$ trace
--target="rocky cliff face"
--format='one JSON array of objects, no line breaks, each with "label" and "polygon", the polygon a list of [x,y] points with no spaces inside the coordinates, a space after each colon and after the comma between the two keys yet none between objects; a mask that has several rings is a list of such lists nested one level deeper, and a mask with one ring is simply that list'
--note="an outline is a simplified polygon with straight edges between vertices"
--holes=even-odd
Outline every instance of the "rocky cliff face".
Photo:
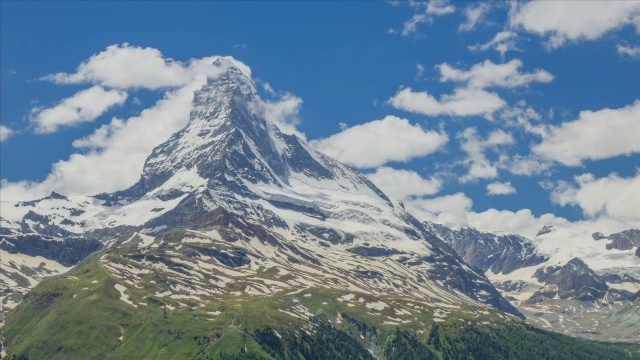
[{"label": "rocky cliff face", "polygon": [[621,250],[629,250],[635,247],[640,248],[640,229],[631,229],[609,235],[606,239],[610,239],[611,243],[606,246],[608,250],[614,249]]},{"label": "rocky cliff face", "polygon": [[610,289],[604,277],[597,274],[583,261],[579,258],[574,258],[566,264],[562,266],[538,268],[534,275],[536,279],[545,285],[528,299],[528,302],[533,303],[539,302],[546,298],[574,299],[576,300],[593,302],[604,298],[609,292],[618,299],[632,301],[635,299],[636,295],[628,292]]},{"label": "rocky cliff face", "polygon": [[494,273],[502,273],[507,274],[519,268],[536,265],[547,261],[548,257],[538,254],[534,245],[522,236],[514,235],[498,235],[469,228],[463,228],[459,230],[452,230],[443,225],[427,222],[426,226],[452,247],[467,263],[485,272],[490,270]]}]

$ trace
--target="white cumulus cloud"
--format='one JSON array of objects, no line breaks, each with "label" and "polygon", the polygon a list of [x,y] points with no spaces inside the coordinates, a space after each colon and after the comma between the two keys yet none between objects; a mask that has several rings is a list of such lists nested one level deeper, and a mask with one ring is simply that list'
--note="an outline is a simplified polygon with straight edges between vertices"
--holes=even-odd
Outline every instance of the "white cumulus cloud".
[{"label": "white cumulus cloud", "polygon": [[398,200],[403,200],[410,197],[417,197],[436,194],[442,186],[442,181],[434,177],[427,179],[424,178],[415,171],[394,169],[389,167],[380,167],[373,173],[366,175],[370,180],[384,192]]},{"label": "white cumulus cloud", "polygon": [[394,108],[424,115],[431,116],[443,115],[454,116],[482,116],[490,118],[494,112],[506,106],[506,102],[498,94],[480,89],[461,88],[455,89],[452,94],[442,95],[438,98],[425,91],[421,92],[417,92],[408,87],[399,91],[392,97],[388,101]]},{"label": "white cumulus cloud", "polygon": [[444,94],[439,97],[434,96],[426,91],[418,92],[409,87],[400,90],[388,100],[389,104],[398,109],[429,116],[445,115],[452,116],[482,116],[488,119],[492,119],[495,112],[506,107],[507,103],[498,93],[485,90],[489,88],[513,88],[526,86],[534,82],[548,83],[553,80],[554,76],[544,69],[538,69],[531,73],[521,72],[522,63],[518,58],[503,64],[496,64],[488,60],[474,65],[468,70],[458,69],[446,63],[439,64],[435,67],[440,73],[440,82],[452,82],[458,85],[451,94]]},{"label": "white cumulus cloud", "polygon": [[512,28],[519,29],[544,37],[549,48],[557,48],[567,43],[585,40],[596,40],[608,33],[628,25],[634,26],[640,32],[640,2],[631,0],[587,1],[575,1],[559,0],[557,1],[533,1],[514,5],[510,12],[509,23]]},{"label": "white cumulus cloud", "polygon": [[531,73],[523,73],[519,71],[523,64],[520,59],[514,59],[506,63],[496,64],[489,60],[474,65],[468,70],[457,69],[446,63],[441,64],[437,66],[441,74],[440,82],[457,82],[466,83],[468,87],[479,88],[497,87],[506,88],[513,88],[525,86],[531,83],[536,82],[548,83],[554,79],[553,75],[547,71],[542,69],[537,69]]},{"label": "white cumulus cloud", "polygon": [[516,211],[491,209],[481,212],[468,212],[466,215],[466,225],[483,231],[496,232],[502,232],[519,234],[530,238],[536,235],[541,228],[546,225],[566,226],[569,222],[565,219],[549,213],[546,213],[536,217],[529,208]]},{"label": "white cumulus cloud", "polygon": [[57,131],[60,127],[69,126],[84,122],[92,122],[112,107],[123,104],[127,98],[126,92],[113,89],[107,91],[102,86],[97,85],[88,89],[82,90],[68,98],[64,99],[54,106],[49,108],[37,108],[32,111],[31,120],[36,126],[36,133],[51,133]]},{"label": "white cumulus cloud", "polygon": [[437,197],[428,199],[422,198],[410,200],[405,202],[405,207],[407,211],[419,219],[433,221],[446,224],[467,225],[467,214],[471,209],[473,205],[473,201],[463,193],[459,192],[454,194]]},{"label": "white cumulus cloud", "polygon": [[541,158],[530,154],[525,156],[516,154],[516,155],[509,156],[501,154],[497,165],[499,169],[505,170],[515,175],[520,175],[529,176],[543,173],[552,168],[552,163],[550,160]]},{"label": "white cumulus cloud", "polygon": [[460,182],[464,183],[479,179],[493,179],[498,177],[498,162],[492,163],[485,153],[490,150],[498,153],[502,146],[514,144],[514,139],[512,135],[500,129],[495,130],[488,134],[485,139],[478,136],[476,128],[467,128],[457,136],[461,141],[461,149],[465,152],[466,157],[461,163],[468,167],[468,173],[459,178]]},{"label": "white cumulus cloud", "polygon": [[381,166],[391,161],[405,162],[415,158],[422,157],[435,152],[447,143],[448,135],[434,131],[425,131],[418,125],[412,125],[408,120],[392,116],[387,116],[383,119],[373,121],[363,124],[349,127],[327,138],[310,141],[311,145],[320,151],[349,165],[361,168],[369,168]]},{"label": "white cumulus cloud", "polygon": [[486,186],[487,194],[488,195],[503,195],[514,194],[516,193],[516,189],[514,188],[510,182],[494,182],[492,183],[491,183]]},{"label": "white cumulus cloud", "polygon": [[173,87],[185,85],[189,80],[188,69],[181,63],[164,57],[158,49],[138,47],[125,43],[121,45],[112,45],[79,65],[75,73],[70,74],[62,72],[45,76],[42,80],[48,80],[56,83],[67,84],[91,83],[111,87],[124,89],[133,88],[140,88],[157,89],[167,87]]},{"label": "white cumulus cloud", "polygon": [[455,7],[450,4],[448,0],[430,0],[426,6],[426,14],[431,15],[440,16],[455,13]]},{"label": "white cumulus cloud", "polygon": [[640,152],[640,100],[636,100],[633,104],[617,109],[604,109],[596,111],[581,111],[577,120],[562,123],[558,126],[551,126],[543,137],[542,142],[533,146],[532,151],[536,154],[569,166],[580,166],[584,160],[597,160]]},{"label": "white cumulus cloud", "polygon": [[554,188],[551,195],[552,201],[562,206],[573,205],[580,207],[586,216],[591,218],[606,217],[622,220],[638,225],[640,221],[640,170],[634,176],[625,178],[613,173],[601,178],[596,178],[593,174],[587,173],[575,177],[573,182],[560,181]]},{"label": "white cumulus cloud", "polygon": [[534,238],[543,226],[550,225],[566,229],[572,229],[576,231],[584,231],[584,229],[591,229],[608,233],[624,230],[636,226],[640,226],[640,220],[636,217],[630,217],[626,219],[610,217],[606,215],[573,222],[550,213],[535,215],[531,210],[526,208],[515,211],[491,209],[480,212],[472,211],[473,201],[462,192],[430,199],[424,199],[406,200],[405,207],[420,220],[426,220],[444,224],[455,228],[466,227],[476,228],[481,231],[517,234],[530,238]]}]

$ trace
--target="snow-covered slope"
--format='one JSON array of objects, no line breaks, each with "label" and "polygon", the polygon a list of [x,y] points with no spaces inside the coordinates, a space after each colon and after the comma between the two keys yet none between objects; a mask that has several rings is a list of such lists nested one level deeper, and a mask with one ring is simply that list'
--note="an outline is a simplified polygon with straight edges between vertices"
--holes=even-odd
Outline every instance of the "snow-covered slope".
[{"label": "snow-covered slope", "polygon": [[[401,253],[376,256],[357,256],[350,252],[309,242],[303,238],[282,240],[277,247],[263,241],[258,237],[246,238],[242,230],[228,227],[218,227],[200,231],[177,229],[155,236],[136,233],[110,244],[108,249],[99,258],[99,265],[129,288],[129,293],[141,291],[160,299],[171,308],[187,307],[186,302],[195,300],[199,305],[218,298],[232,296],[292,296],[310,289],[334,296],[333,301],[344,303],[347,307],[365,306],[371,316],[378,317],[386,324],[398,325],[415,321],[424,313],[440,322],[450,316],[476,317],[489,314],[504,319],[511,317],[451,289],[444,281],[430,281],[425,277],[431,264],[415,254]],[[299,304],[291,308],[280,308],[281,312],[306,320],[313,315]],[[147,306],[143,296],[133,300],[124,297],[120,299],[136,307]]]},{"label": "snow-covered slope", "polygon": [[[88,197],[68,197],[58,194],[33,202],[2,205],[10,209],[3,220],[8,224],[0,247],[15,254],[27,235],[45,241],[62,243],[73,237],[105,242],[137,232],[146,236],[162,236],[179,227],[196,230],[224,229],[225,241],[239,244],[245,249],[256,242],[261,243],[260,260],[268,263],[270,258],[282,257],[288,259],[283,271],[297,261],[306,266],[329,269],[341,266],[350,270],[342,273],[345,282],[353,283],[358,275],[352,269],[361,268],[361,276],[369,285],[361,290],[376,292],[391,291],[389,286],[404,289],[400,286],[370,279],[371,274],[386,274],[393,270],[395,277],[421,282],[419,286],[412,285],[404,291],[409,298],[413,292],[429,294],[428,298],[477,306],[490,306],[517,315],[518,311],[502,297],[481,272],[471,268],[446,244],[432,234],[399,204],[386,196],[362,174],[316,151],[297,136],[285,134],[262,116],[262,103],[250,78],[230,61],[220,58],[213,64],[227,70],[223,75],[209,80],[205,87],[196,92],[188,125],[154,150],[145,163],[140,180],[132,187],[119,192]],[[322,283],[330,287],[335,281],[327,279]]]},{"label": "snow-covered slope", "polygon": [[471,265],[480,268],[500,291],[536,325],[564,333],[596,339],[621,340],[638,340],[637,336],[640,332],[640,323],[632,325],[618,321],[622,313],[627,314],[635,308],[640,297],[640,258],[637,254],[640,250],[640,230],[632,229],[610,233],[617,227],[590,228],[584,224],[569,223],[565,225],[545,226],[538,231],[530,232],[528,238],[519,235],[493,234],[472,229],[451,230],[442,225],[426,223],[427,227],[448,243]]},{"label": "snow-covered slope", "polygon": [[[31,256],[17,253],[12,254],[0,249],[0,290],[0,306],[3,311],[14,308],[21,300],[26,293],[46,277],[61,274],[71,269],[53,260],[40,256]],[[0,327],[4,322],[4,317],[0,315]]]}]

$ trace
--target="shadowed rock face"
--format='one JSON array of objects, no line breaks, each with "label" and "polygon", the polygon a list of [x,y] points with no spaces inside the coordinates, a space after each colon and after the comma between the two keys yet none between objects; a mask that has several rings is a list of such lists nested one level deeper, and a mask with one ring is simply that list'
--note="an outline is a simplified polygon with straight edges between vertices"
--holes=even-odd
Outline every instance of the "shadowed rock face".
[{"label": "shadowed rock face", "polygon": [[98,241],[81,238],[69,238],[59,241],[54,240],[35,234],[31,235],[21,235],[13,237],[4,237],[0,243],[0,249],[4,250],[12,254],[18,253],[33,256],[40,256],[50,260],[54,260],[63,265],[72,267],[92,253],[98,250],[102,247],[102,243]]},{"label": "shadowed rock face", "polygon": [[635,247],[640,247],[640,229],[632,229],[612,234],[607,237],[612,241],[608,245],[607,243],[606,248],[610,250],[612,249],[623,250],[629,250]]},{"label": "shadowed rock face", "polygon": [[545,226],[538,232],[536,236],[539,236],[550,233],[556,230],[553,226],[548,225],[546,226]]},{"label": "shadowed rock face", "polygon": [[46,236],[61,237],[65,237],[72,236],[73,233],[63,229],[59,226],[52,223],[49,216],[45,216],[38,214],[33,211],[29,211],[24,217],[21,223],[21,231],[24,233],[33,233],[40,234]]},{"label": "shadowed rock face", "polygon": [[531,296],[528,302],[533,303],[541,301],[545,298],[553,298],[557,296],[561,299],[573,299],[583,301],[595,301],[604,297],[605,295],[610,294],[619,299],[632,300],[637,296],[628,292],[609,288],[604,277],[597,274],[586,264],[579,258],[574,258],[563,266],[549,267],[543,267],[537,270],[534,276],[541,282],[546,285]]},{"label": "shadowed rock face", "polygon": [[[593,301],[604,296],[608,288],[606,282],[602,279],[579,258],[574,258],[562,267],[546,267],[538,269],[534,275],[539,281],[547,285],[538,292],[538,296],[553,297],[557,294],[561,299],[572,298],[584,301]],[[536,301],[537,297],[535,293],[529,301]]]},{"label": "shadowed rock face", "polygon": [[376,257],[387,256],[402,253],[397,250],[377,247],[372,247],[359,246],[347,249],[347,251],[357,255],[371,257]]},{"label": "shadowed rock face", "polygon": [[532,266],[545,262],[547,258],[536,253],[535,247],[524,238],[516,235],[498,235],[467,228],[459,230],[452,230],[443,225],[432,223],[426,223],[429,228],[447,243],[469,264],[484,271],[490,270],[494,273],[502,273],[507,274],[521,267]]}]

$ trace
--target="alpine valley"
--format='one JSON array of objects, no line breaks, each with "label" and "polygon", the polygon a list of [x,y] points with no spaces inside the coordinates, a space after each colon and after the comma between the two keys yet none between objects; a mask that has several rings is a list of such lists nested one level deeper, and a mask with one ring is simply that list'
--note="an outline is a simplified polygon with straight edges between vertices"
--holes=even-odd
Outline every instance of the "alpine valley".
[{"label": "alpine valley", "polygon": [[[574,225],[538,228],[522,234],[496,234],[420,221],[405,210],[403,204],[386,195],[361,173],[315,150],[300,137],[285,133],[263,116],[260,97],[244,65],[230,58],[219,57],[211,64],[222,71],[194,94],[189,124],[153,150],[146,161],[139,182],[125,190],[91,196],[54,194],[32,202],[2,202],[0,246],[0,300],[2,304],[2,356],[33,359],[512,359],[611,359],[640,358],[640,320],[640,229],[587,229]],[[611,342],[585,341],[574,337]]]}]

